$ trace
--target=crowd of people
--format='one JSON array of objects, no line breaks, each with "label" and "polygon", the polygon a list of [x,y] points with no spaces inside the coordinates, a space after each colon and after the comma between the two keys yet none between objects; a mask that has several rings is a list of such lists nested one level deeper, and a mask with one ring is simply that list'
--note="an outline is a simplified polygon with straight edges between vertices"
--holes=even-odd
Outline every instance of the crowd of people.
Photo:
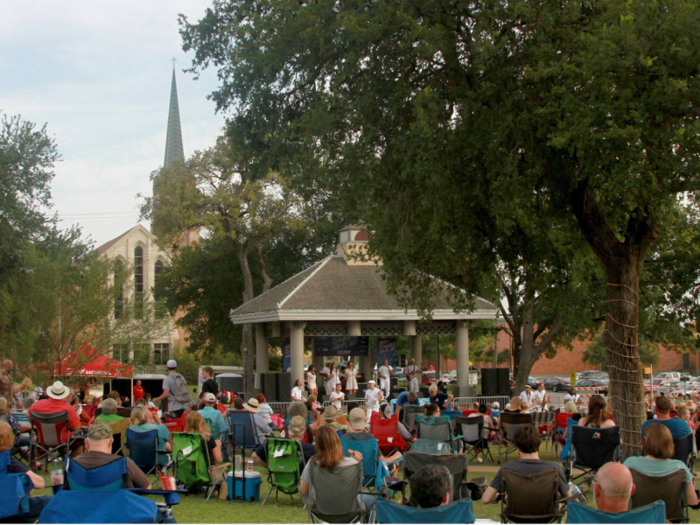
[{"label": "crowd of people", "polygon": [[[252,453],[253,460],[262,467],[268,467],[266,439],[278,435],[300,442],[304,463],[298,490],[310,504],[315,494],[314,473],[328,473],[362,462],[362,456],[350,443],[374,439],[370,424],[373,414],[384,420],[396,415],[396,432],[409,445],[416,440],[415,430],[406,418],[407,406],[425,404],[425,418],[436,418],[451,407],[454,397],[431,385],[426,404],[413,389],[401,392],[392,407],[385,392],[370,380],[364,397],[365,408],[357,406],[345,414],[346,401],[341,382],[334,384],[329,395],[330,404],[322,407],[308,377],[316,373],[312,366],[307,375],[308,399],[301,396],[289,405],[284,418],[275,413],[262,393],[248,399],[237,396],[229,406],[221,406],[218,385],[213,379],[213,371],[205,366],[203,388],[199,399],[187,401],[182,391],[184,379],[177,371],[177,362],[170,360],[162,394],[153,400],[139,383],[135,385],[131,398],[112,391],[90,415],[78,402],[74,391],[58,380],[29,400],[26,412],[30,422],[33,414],[65,412],[74,438],[66,452],[82,467],[89,470],[105,465],[118,458],[114,453],[115,426],[126,419],[134,432],[158,431],[158,464],[165,469],[172,460],[171,430],[164,424],[173,419],[182,419],[184,431],[200,435],[212,468],[225,468],[230,449],[226,411],[250,412],[260,444]],[[597,508],[613,514],[627,512],[635,487],[631,472],[639,472],[651,476],[664,476],[682,470],[686,479],[685,501],[692,507],[700,504],[692,473],[684,462],[674,459],[674,441],[695,433],[700,411],[693,401],[681,402],[660,395],[649,406],[648,420],[641,429],[643,455],[628,457],[622,463],[608,462],[596,473],[592,491]],[[518,459],[503,465],[483,493],[481,500],[486,504],[496,502],[503,491],[504,471],[534,475],[549,469],[557,469],[559,496],[565,500],[574,496],[562,463],[542,460],[539,455],[543,435],[535,424],[521,426],[511,439],[518,451]],[[461,408],[468,417],[482,417],[484,421],[483,439],[499,441],[502,414],[556,410],[542,386],[533,391],[527,386],[520,395],[513,396],[502,410],[499,403],[479,403]],[[24,406],[26,399],[18,400],[16,385],[11,382],[12,363],[5,360],[0,377],[0,452],[13,449],[27,452],[29,427],[12,416],[12,409]],[[410,478],[411,502],[425,508],[449,505],[452,488],[449,471],[439,464],[431,464],[417,470]],[[604,429],[616,426],[605,399],[593,394],[585,407],[574,389],[566,397],[563,411],[581,426]],[[26,462],[13,456],[7,473],[25,473],[39,490],[46,484],[37,472],[44,466],[25,455]],[[136,464],[127,458],[126,487],[150,489],[150,481]],[[37,518],[52,496],[32,496],[29,513],[23,519]],[[397,449],[377,456],[393,472],[403,452]],[[375,496],[358,493],[358,504],[369,510],[376,504]],[[336,367],[330,366],[318,373],[332,377]],[[156,404],[167,400],[169,410],[161,412]],[[349,453],[343,454],[343,441]],[[63,488],[69,488],[67,478]]]}]

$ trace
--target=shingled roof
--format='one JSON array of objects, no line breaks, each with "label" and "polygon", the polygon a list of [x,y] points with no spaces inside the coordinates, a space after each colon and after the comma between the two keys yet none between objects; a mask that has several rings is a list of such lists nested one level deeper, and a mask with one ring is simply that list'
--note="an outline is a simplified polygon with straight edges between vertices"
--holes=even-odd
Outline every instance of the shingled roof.
[{"label": "shingled roof", "polygon": [[[415,310],[405,310],[398,302],[395,296],[389,294],[380,271],[376,266],[347,264],[345,258],[339,255],[333,255],[315,264],[261,295],[231,311],[230,317],[235,324],[254,322],[320,320],[414,320],[419,318]],[[490,302],[477,298],[472,311],[456,313],[448,301],[449,292],[447,283],[442,293],[434,299],[433,319],[494,319],[498,308]]]}]

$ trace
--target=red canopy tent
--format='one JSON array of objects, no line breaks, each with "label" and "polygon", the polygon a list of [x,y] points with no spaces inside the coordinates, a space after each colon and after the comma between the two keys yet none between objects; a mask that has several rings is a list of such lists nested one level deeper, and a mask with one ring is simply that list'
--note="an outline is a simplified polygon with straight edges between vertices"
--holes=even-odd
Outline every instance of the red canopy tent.
[{"label": "red canopy tent", "polygon": [[99,352],[89,345],[86,342],[79,350],[70,354],[59,363],[55,363],[54,370],[54,375],[68,377],[79,376],[113,378],[124,377],[133,377],[133,367],[111,358]]}]

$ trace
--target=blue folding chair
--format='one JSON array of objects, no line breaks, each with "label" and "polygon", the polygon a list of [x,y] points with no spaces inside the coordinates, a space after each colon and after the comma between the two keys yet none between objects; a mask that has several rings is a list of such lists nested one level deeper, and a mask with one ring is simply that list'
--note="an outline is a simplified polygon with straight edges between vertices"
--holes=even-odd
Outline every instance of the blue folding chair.
[{"label": "blue folding chair", "polygon": [[619,524],[661,524],[666,523],[665,510],[665,505],[663,501],[657,501],[649,505],[625,512],[617,514],[612,514],[598,510],[593,509],[577,502],[568,502],[568,508],[567,523],[572,524],[598,524],[602,523]]},{"label": "blue folding chair", "polygon": [[33,488],[33,484],[30,478],[25,474],[11,474],[7,472],[11,461],[11,455],[10,451],[5,451],[0,454],[0,519],[9,518],[26,514],[30,511],[29,494]]},{"label": "blue folding chair", "polygon": [[100,492],[99,497],[87,497],[80,491],[63,490],[57,493],[43,510],[38,523],[97,523],[101,524],[122,523],[157,523],[159,512],[155,501],[141,497],[127,490],[105,490]]},{"label": "blue folding chair", "polygon": [[388,524],[401,524],[399,523],[412,524],[430,523],[439,524],[468,524],[476,522],[472,507],[472,501],[469,499],[463,499],[442,507],[425,509],[400,505],[385,499],[378,499],[376,503],[376,519],[377,523]]},{"label": "blue folding chair", "polygon": [[441,410],[440,415],[443,416],[448,416],[451,421],[455,421],[457,416],[459,416],[463,415],[462,411],[458,410]]},{"label": "blue folding chair", "polygon": [[362,454],[363,480],[363,487],[367,487],[373,485],[377,488],[384,486],[384,478],[390,475],[387,465],[396,463],[402,461],[402,457],[389,464],[379,460],[379,448],[377,439],[373,439],[361,441],[357,441],[345,439],[341,439],[344,455],[350,457],[349,450],[357,451]]},{"label": "blue folding chair", "polygon": [[244,447],[247,449],[254,449],[261,444],[256,428],[252,413],[247,411],[230,410],[226,412],[226,417],[230,431],[229,438],[230,445],[233,447]]},{"label": "blue folding chair", "polygon": [[[145,432],[137,432],[130,428],[126,430],[126,441],[125,445],[129,458],[148,476],[154,473],[158,468],[162,462],[158,450],[158,443],[159,439],[158,432],[156,429]],[[158,475],[152,484],[153,486],[158,480]]]},{"label": "blue folding chair", "polygon": [[126,462],[126,458],[122,457],[103,466],[91,469],[86,469],[67,456],[66,459],[66,474],[69,490],[80,491],[109,490],[115,490],[124,488],[127,473]]},{"label": "blue folding chair", "polygon": [[578,421],[577,421],[572,418],[567,419],[567,435],[565,439],[565,443],[561,450],[560,459],[564,461],[568,461],[570,455],[571,447],[571,443],[572,427],[578,425]]}]

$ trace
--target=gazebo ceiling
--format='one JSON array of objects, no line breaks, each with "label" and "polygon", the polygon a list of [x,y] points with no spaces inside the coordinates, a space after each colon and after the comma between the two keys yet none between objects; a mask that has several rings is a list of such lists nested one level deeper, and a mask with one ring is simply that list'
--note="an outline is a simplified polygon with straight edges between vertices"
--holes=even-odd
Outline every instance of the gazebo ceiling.
[{"label": "gazebo ceiling", "polygon": [[[230,318],[234,324],[286,321],[403,321],[420,320],[416,310],[406,310],[400,306],[395,296],[389,294],[380,272],[375,265],[348,264],[343,255],[332,255],[306,269],[261,295],[231,311]],[[496,305],[480,298],[476,298],[473,311],[456,313],[448,301],[449,285],[445,284],[442,291],[434,300],[433,320],[460,320],[493,319],[498,315]]]}]

